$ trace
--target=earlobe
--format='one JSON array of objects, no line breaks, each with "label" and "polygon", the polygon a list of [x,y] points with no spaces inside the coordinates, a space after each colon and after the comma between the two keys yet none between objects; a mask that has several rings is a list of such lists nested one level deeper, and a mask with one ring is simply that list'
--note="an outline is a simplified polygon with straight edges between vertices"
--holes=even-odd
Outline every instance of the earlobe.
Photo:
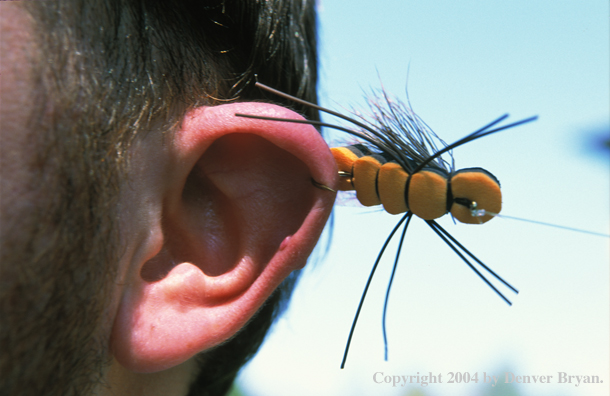
[{"label": "earlobe", "polygon": [[136,263],[121,301],[112,336],[113,354],[122,365],[134,371],[151,372],[169,368],[232,337],[256,312],[274,290],[290,272],[303,266],[316,243],[332,208],[335,194],[312,186],[311,179],[331,187],[337,186],[336,166],[328,148],[317,131],[310,125],[257,120],[234,116],[239,113],[285,118],[298,118],[296,114],[282,107],[260,103],[237,103],[197,109],[187,115],[167,154],[171,157],[162,187],[157,186],[162,209],[157,220],[163,235],[163,247],[144,263]]}]

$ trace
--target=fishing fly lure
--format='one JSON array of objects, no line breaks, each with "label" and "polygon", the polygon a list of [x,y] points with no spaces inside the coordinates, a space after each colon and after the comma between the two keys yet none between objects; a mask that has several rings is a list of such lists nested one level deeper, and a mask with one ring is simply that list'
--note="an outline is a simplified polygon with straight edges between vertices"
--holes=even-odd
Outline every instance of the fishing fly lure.
[{"label": "fishing fly lure", "polygon": [[[297,98],[256,82],[258,87],[295,102],[327,113],[345,120],[356,126],[357,130],[319,121],[286,119],[240,114],[235,116],[298,123],[304,123],[341,130],[360,139],[363,143],[330,149],[339,169],[340,180],[338,189],[344,191],[355,190],[357,198],[363,206],[383,205],[386,211],[392,214],[405,213],[389,235],[378,255],[365,286],[348,338],[341,366],[344,368],[355,327],[369,287],[380,260],[388,244],[401,225],[405,223],[400,240],[385,298],[382,323],[386,361],[387,353],[386,315],[389,295],[405,235],[413,215],[423,219],[442,240],[493,290],[511,306],[510,300],[493,285],[471,261],[478,263],[480,267],[515,293],[519,292],[481,261],[434,220],[448,213],[460,222],[472,224],[484,224],[501,211],[501,193],[499,180],[489,172],[481,168],[471,168],[456,170],[451,153],[452,149],[485,136],[536,120],[536,116],[502,126],[496,126],[509,116],[505,115],[450,145],[445,144],[406,104],[390,99],[382,90],[382,96],[370,99],[372,114],[369,120],[360,116],[356,119]],[[446,153],[450,158],[451,164],[440,156]],[[313,180],[316,187],[329,189]],[[445,147],[438,148],[436,142]]]}]

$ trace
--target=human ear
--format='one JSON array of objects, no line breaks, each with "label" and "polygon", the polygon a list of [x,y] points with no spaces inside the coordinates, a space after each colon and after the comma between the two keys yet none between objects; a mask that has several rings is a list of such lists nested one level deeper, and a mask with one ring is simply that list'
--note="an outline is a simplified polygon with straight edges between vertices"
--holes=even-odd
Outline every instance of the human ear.
[{"label": "human ear", "polygon": [[159,200],[159,212],[154,218],[150,233],[158,233],[144,258],[131,264],[135,268],[129,271],[113,328],[111,340],[113,354],[125,368],[139,372],[155,372],[177,365],[198,353],[222,343],[238,332],[263,304],[270,295],[291,272],[304,266],[321,233],[332,208],[335,194],[313,186],[312,180],[334,188],[337,183],[337,169],[329,149],[315,128],[309,125],[235,117],[235,113],[284,118],[301,118],[284,107],[260,103],[235,103],[196,109],[188,113],[164,154],[169,158],[167,169],[155,173],[163,181],[153,186],[156,193],[149,196],[148,200]]}]

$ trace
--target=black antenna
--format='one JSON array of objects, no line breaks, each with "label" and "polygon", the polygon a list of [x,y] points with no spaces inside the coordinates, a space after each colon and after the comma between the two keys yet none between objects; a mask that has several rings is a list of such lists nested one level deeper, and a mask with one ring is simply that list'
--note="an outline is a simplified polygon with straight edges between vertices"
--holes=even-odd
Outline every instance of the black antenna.
[{"label": "black antenna", "polygon": [[[407,160],[401,152],[393,149],[393,144],[386,136],[367,125],[357,120],[340,113],[304,100],[275,89],[263,84],[256,81],[255,86],[281,97],[311,108],[324,112],[347,121],[367,131],[384,143],[382,148],[379,143],[366,139],[381,150],[390,153],[398,163],[406,169]],[[317,122],[309,122],[310,124],[315,125],[325,126],[345,131],[349,131],[345,128],[330,124],[317,124]],[[247,116],[242,114],[242,117]],[[351,133],[356,131],[349,132]]]},{"label": "black antenna", "polygon": [[[437,234],[475,273],[510,306],[513,303],[507,298],[486,278],[482,275],[480,271],[475,268],[450,241],[444,234],[449,234],[436,222],[431,220],[425,221]],[[516,293],[518,293],[517,289],[514,288],[492,271],[475,257],[460,244],[458,243],[459,247],[472,257],[493,275]],[[450,240],[457,242],[452,236]]]},{"label": "black antenna", "polygon": [[538,118],[538,116],[534,116],[490,131],[484,132],[485,130],[507,118],[509,114],[505,114],[489,124],[459,140],[449,145],[435,153],[421,163],[413,172],[413,175],[424,168],[429,162],[450,150],[477,139],[507,129],[523,124],[534,121]]},{"label": "black antenna", "polygon": [[411,220],[412,216],[409,216],[403,230],[400,240],[391,275],[386,292],[382,320],[382,328],[384,343],[384,360],[387,361],[388,359],[388,347],[386,325],[386,317],[390,291],[392,286],[400,254],[405,237],[407,229]]},{"label": "black antenna", "polygon": [[378,256],[372,269],[368,279],[359,304],[350,330],[344,353],[343,359],[341,365],[342,370],[344,368],[353,335],[361,309],[369,287],[377,267],[384,252],[387,246],[395,233],[403,222],[408,218],[410,219],[412,216],[412,212],[407,212],[401,219],[389,235],[384,244]]},{"label": "black antenna", "polygon": [[517,294],[520,292],[516,288],[511,285],[481,261],[475,256],[458,241],[447,231],[437,223],[435,221],[437,229],[448,237],[454,243],[467,254],[498,280],[513,291],[513,292]]},{"label": "black antenna", "polygon": [[327,127],[337,129],[357,137],[370,143],[377,146],[376,142],[365,134],[352,130],[348,128],[337,125],[327,123],[320,121],[298,119],[284,118],[266,116],[262,116],[239,113],[233,114],[238,117],[273,121],[282,122],[286,122],[302,124],[307,124],[317,126]]}]

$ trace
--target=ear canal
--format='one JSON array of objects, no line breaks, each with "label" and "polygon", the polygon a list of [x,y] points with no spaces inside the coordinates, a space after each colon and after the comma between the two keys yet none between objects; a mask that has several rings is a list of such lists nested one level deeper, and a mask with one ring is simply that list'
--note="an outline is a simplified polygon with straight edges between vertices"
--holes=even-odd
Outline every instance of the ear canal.
[{"label": "ear canal", "polygon": [[[477,209],[482,209],[494,213],[500,213],[502,205],[502,197],[500,185],[496,178],[488,172],[480,168],[470,168],[461,170],[455,173],[451,179],[451,188],[454,199],[459,198],[463,198],[468,200],[477,204]],[[470,224],[481,224],[486,222],[493,218],[493,216],[487,215],[480,217],[476,217],[472,216],[470,208],[454,202],[450,209],[452,214],[459,222]]]}]

